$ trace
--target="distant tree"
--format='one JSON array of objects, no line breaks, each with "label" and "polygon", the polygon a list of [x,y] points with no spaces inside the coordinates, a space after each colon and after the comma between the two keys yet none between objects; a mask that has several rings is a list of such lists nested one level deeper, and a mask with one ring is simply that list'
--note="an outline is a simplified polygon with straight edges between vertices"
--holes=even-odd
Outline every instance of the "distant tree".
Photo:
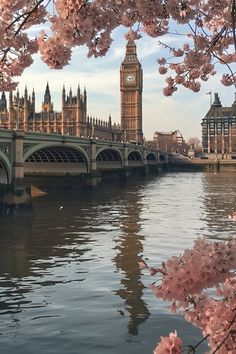
[{"label": "distant tree", "polygon": [[199,138],[195,137],[191,137],[187,140],[189,141],[187,142],[189,146],[194,148],[196,150],[200,150],[201,148],[201,142]]},{"label": "distant tree", "polygon": [[[236,0],[93,0],[0,0],[0,90],[13,90],[16,86],[15,77],[21,75],[26,67],[31,66],[33,54],[39,52],[43,61],[51,68],[60,69],[68,64],[74,47],[86,45],[88,49],[88,57],[93,56],[98,57],[106,54],[112,41],[111,34],[114,29],[122,25],[129,28],[126,37],[130,39],[139,39],[143,32],[151,37],[162,37],[166,35],[174,35],[184,39],[179,47],[176,40],[176,46],[172,46],[163,42],[158,42],[169,52],[166,57],[158,59],[159,73],[165,74],[171,69],[175,74],[166,78],[167,86],[162,90],[167,97],[177,90],[177,86],[181,85],[195,92],[200,91],[201,81],[206,81],[216,73],[216,64],[223,64],[227,71],[221,78],[222,85],[236,85],[236,74],[229,65],[236,61],[236,36],[235,32],[236,16]],[[34,33],[33,38],[29,33]]]}]

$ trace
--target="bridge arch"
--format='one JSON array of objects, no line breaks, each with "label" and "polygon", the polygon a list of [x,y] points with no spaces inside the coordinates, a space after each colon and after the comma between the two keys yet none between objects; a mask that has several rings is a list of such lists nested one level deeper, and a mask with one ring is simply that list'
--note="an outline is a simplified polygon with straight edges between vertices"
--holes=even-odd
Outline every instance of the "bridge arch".
[{"label": "bridge arch", "polygon": [[119,149],[112,147],[108,147],[110,148],[103,148],[97,151],[96,157],[97,167],[98,170],[107,169],[117,169],[122,168],[123,164],[123,158],[121,153]]},{"label": "bridge arch", "polygon": [[61,175],[68,174],[75,175],[89,172],[89,161],[88,157],[86,153],[83,149],[67,144],[52,144],[45,146],[45,144],[40,144],[28,151],[24,156],[24,168],[25,174],[57,174]]},{"label": "bridge arch", "polygon": [[136,150],[132,150],[134,151],[130,151],[127,157],[128,161],[128,166],[134,166],[132,167],[141,166],[143,165],[143,157],[141,153],[142,152],[140,152]]},{"label": "bridge arch", "polygon": [[0,151],[0,184],[8,184],[11,182],[12,178],[12,171],[10,162],[4,153]]},{"label": "bridge arch", "polygon": [[148,153],[147,153],[146,157],[148,165],[149,164],[155,164],[157,163],[157,159],[155,153],[151,152],[150,152]]},{"label": "bridge arch", "polygon": [[160,153],[159,158],[161,163],[162,162],[166,162],[166,154],[164,154]]}]

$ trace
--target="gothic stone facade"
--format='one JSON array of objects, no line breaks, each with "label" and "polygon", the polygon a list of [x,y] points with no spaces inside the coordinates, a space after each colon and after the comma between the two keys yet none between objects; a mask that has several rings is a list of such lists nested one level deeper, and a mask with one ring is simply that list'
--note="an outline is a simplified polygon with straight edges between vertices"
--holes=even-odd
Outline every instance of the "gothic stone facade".
[{"label": "gothic stone facade", "polygon": [[204,153],[209,154],[219,154],[226,158],[228,156],[232,157],[236,156],[236,97],[231,107],[222,107],[222,105],[218,93],[214,93],[214,100],[209,110],[206,115],[203,119],[201,124],[202,128],[202,149]]},{"label": "gothic stone facade", "polygon": [[119,125],[113,124],[112,126],[111,117],[106,121],[92,117],[87,116],[87,94],[85,89],[82,94],[79,87],[78,87],[76,95],[73,95],[71,88],[68,95],[66,93],[65,87],[63,87],[62,94],[62,112],[57,112],[54,110],[50,92],[49,85],[47,84],[42,105],[42,109],[39,113],[35,111],[35,93],[33,89],[32,95],[28,95],[27,86],[25,89],[24,96],[20,97],[18,89],[15,95],[11,92],[9,94],[9,106],[8,106],[5,93],[3,91],[0,101],[0,126],[4,128],[13,129],[21,129],[26,131],[50,133],[64,134],[71,135],[89,137],[96,137],[101,139],[116,140],[121,140],[121,133]]},{"label": "gothic stone facade", "polygon": [[121,110],[121,125],[117,124],[112,124],[110,115],[107,121],[88,116],[87,113],[87,93],[85,89],[82,93],[79,86],[78,87],[75,96],[70,88],[68,95],[64,86],[62,90],[62,109],[60,113],[54,110],[48,83],[47,83],[40,113],[35,111],[35,91],[30,96],[26,87],[23,96],[20,96],[18,89],[15,94],[9,92],[9,104],[7,101],[5,93],[3,91],[0,101],[0,127],[11,129],[21,129],[26,131],[50,133],[64,134],[87,137],[96,137],[100,139],[127,141],[134,141],[143,144],[142,119],[142,69],[137,57],[135,41],[129,40],[126,46],[126,52],[125,57],[121,65],[120,74]]}]

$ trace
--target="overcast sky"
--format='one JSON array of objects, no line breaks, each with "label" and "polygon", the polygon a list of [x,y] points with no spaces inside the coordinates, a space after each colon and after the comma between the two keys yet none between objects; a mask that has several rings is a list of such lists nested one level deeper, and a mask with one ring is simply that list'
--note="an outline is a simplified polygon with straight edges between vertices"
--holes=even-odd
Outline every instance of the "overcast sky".
[{"label": "overcast sky", "polygon": [[[55,111],[61,111],[61,90],[64,83],[67,91],[71,88],[75,94],[79,83],[82,89],[86,85],[88,98],[88,115],[107,120],[110,113],[114,122],[120,122],[120,105],[119,74],[120,66],[125,54],[126,41],[123,36],[124,32],[120,29],[114,32],[113,36],[114,40],[108,54],[104,57],[96,59],[92,58],[88,59],[86,47],[75,48],[70,65],[61,70],[52,70],[42,63],[38,54],[34,58],[34,64],[26,70],[20,79],[19,88],[21,95],[26,84],[30,93],[34,87],[36,95],[36,109],[40,111],[46,84],[48,80]],[[219,74],[203,85],[200,93],[194,93],[184,88],[180,88],[173,96],[167,97],[163,96],[162,89],[165,85],[164,77],[158,73],[156,60],[161,54],[162,49],[158,44],[158,40],[146,37],[136,41],[138,57],[142,65],[144,78],[143,97],[143,129],[145,138],[151,140],[155,131],[169,131],[180,130],[187,141],[189,137],[196,136],[201,138],[201,121],[208,110],[210,105],[210,96],[205,94],[209,91],[218,92],[223,106],[230,106],[234,100],[234,88],[221,86]],[[170,44],[176,43],[179,39],[175,36],[168,40]]]}]

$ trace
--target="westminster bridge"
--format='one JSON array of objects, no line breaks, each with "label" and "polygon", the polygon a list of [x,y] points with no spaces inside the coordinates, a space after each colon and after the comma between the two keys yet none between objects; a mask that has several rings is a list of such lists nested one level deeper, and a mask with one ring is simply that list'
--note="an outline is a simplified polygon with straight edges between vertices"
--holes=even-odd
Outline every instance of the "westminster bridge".
[{"label": "westminster bridge", "polygon": [[17,208],[24,205],[31,204],[31,194],[28,186],[33,184],[39,187],[44,184],[53,187],[64,183],[77,186],[93,186],[99,183],[104,178],[115,178],[124,179],[135,173],[144,174],[151,170],[161,170],[167,163],[168,155],[147,147],[131,143],[102,140],[65,135],[27,132],[20,130],[16,130],[0,129],[0,183],[1,187],[0,204],[5,211],[7,205]]}]

